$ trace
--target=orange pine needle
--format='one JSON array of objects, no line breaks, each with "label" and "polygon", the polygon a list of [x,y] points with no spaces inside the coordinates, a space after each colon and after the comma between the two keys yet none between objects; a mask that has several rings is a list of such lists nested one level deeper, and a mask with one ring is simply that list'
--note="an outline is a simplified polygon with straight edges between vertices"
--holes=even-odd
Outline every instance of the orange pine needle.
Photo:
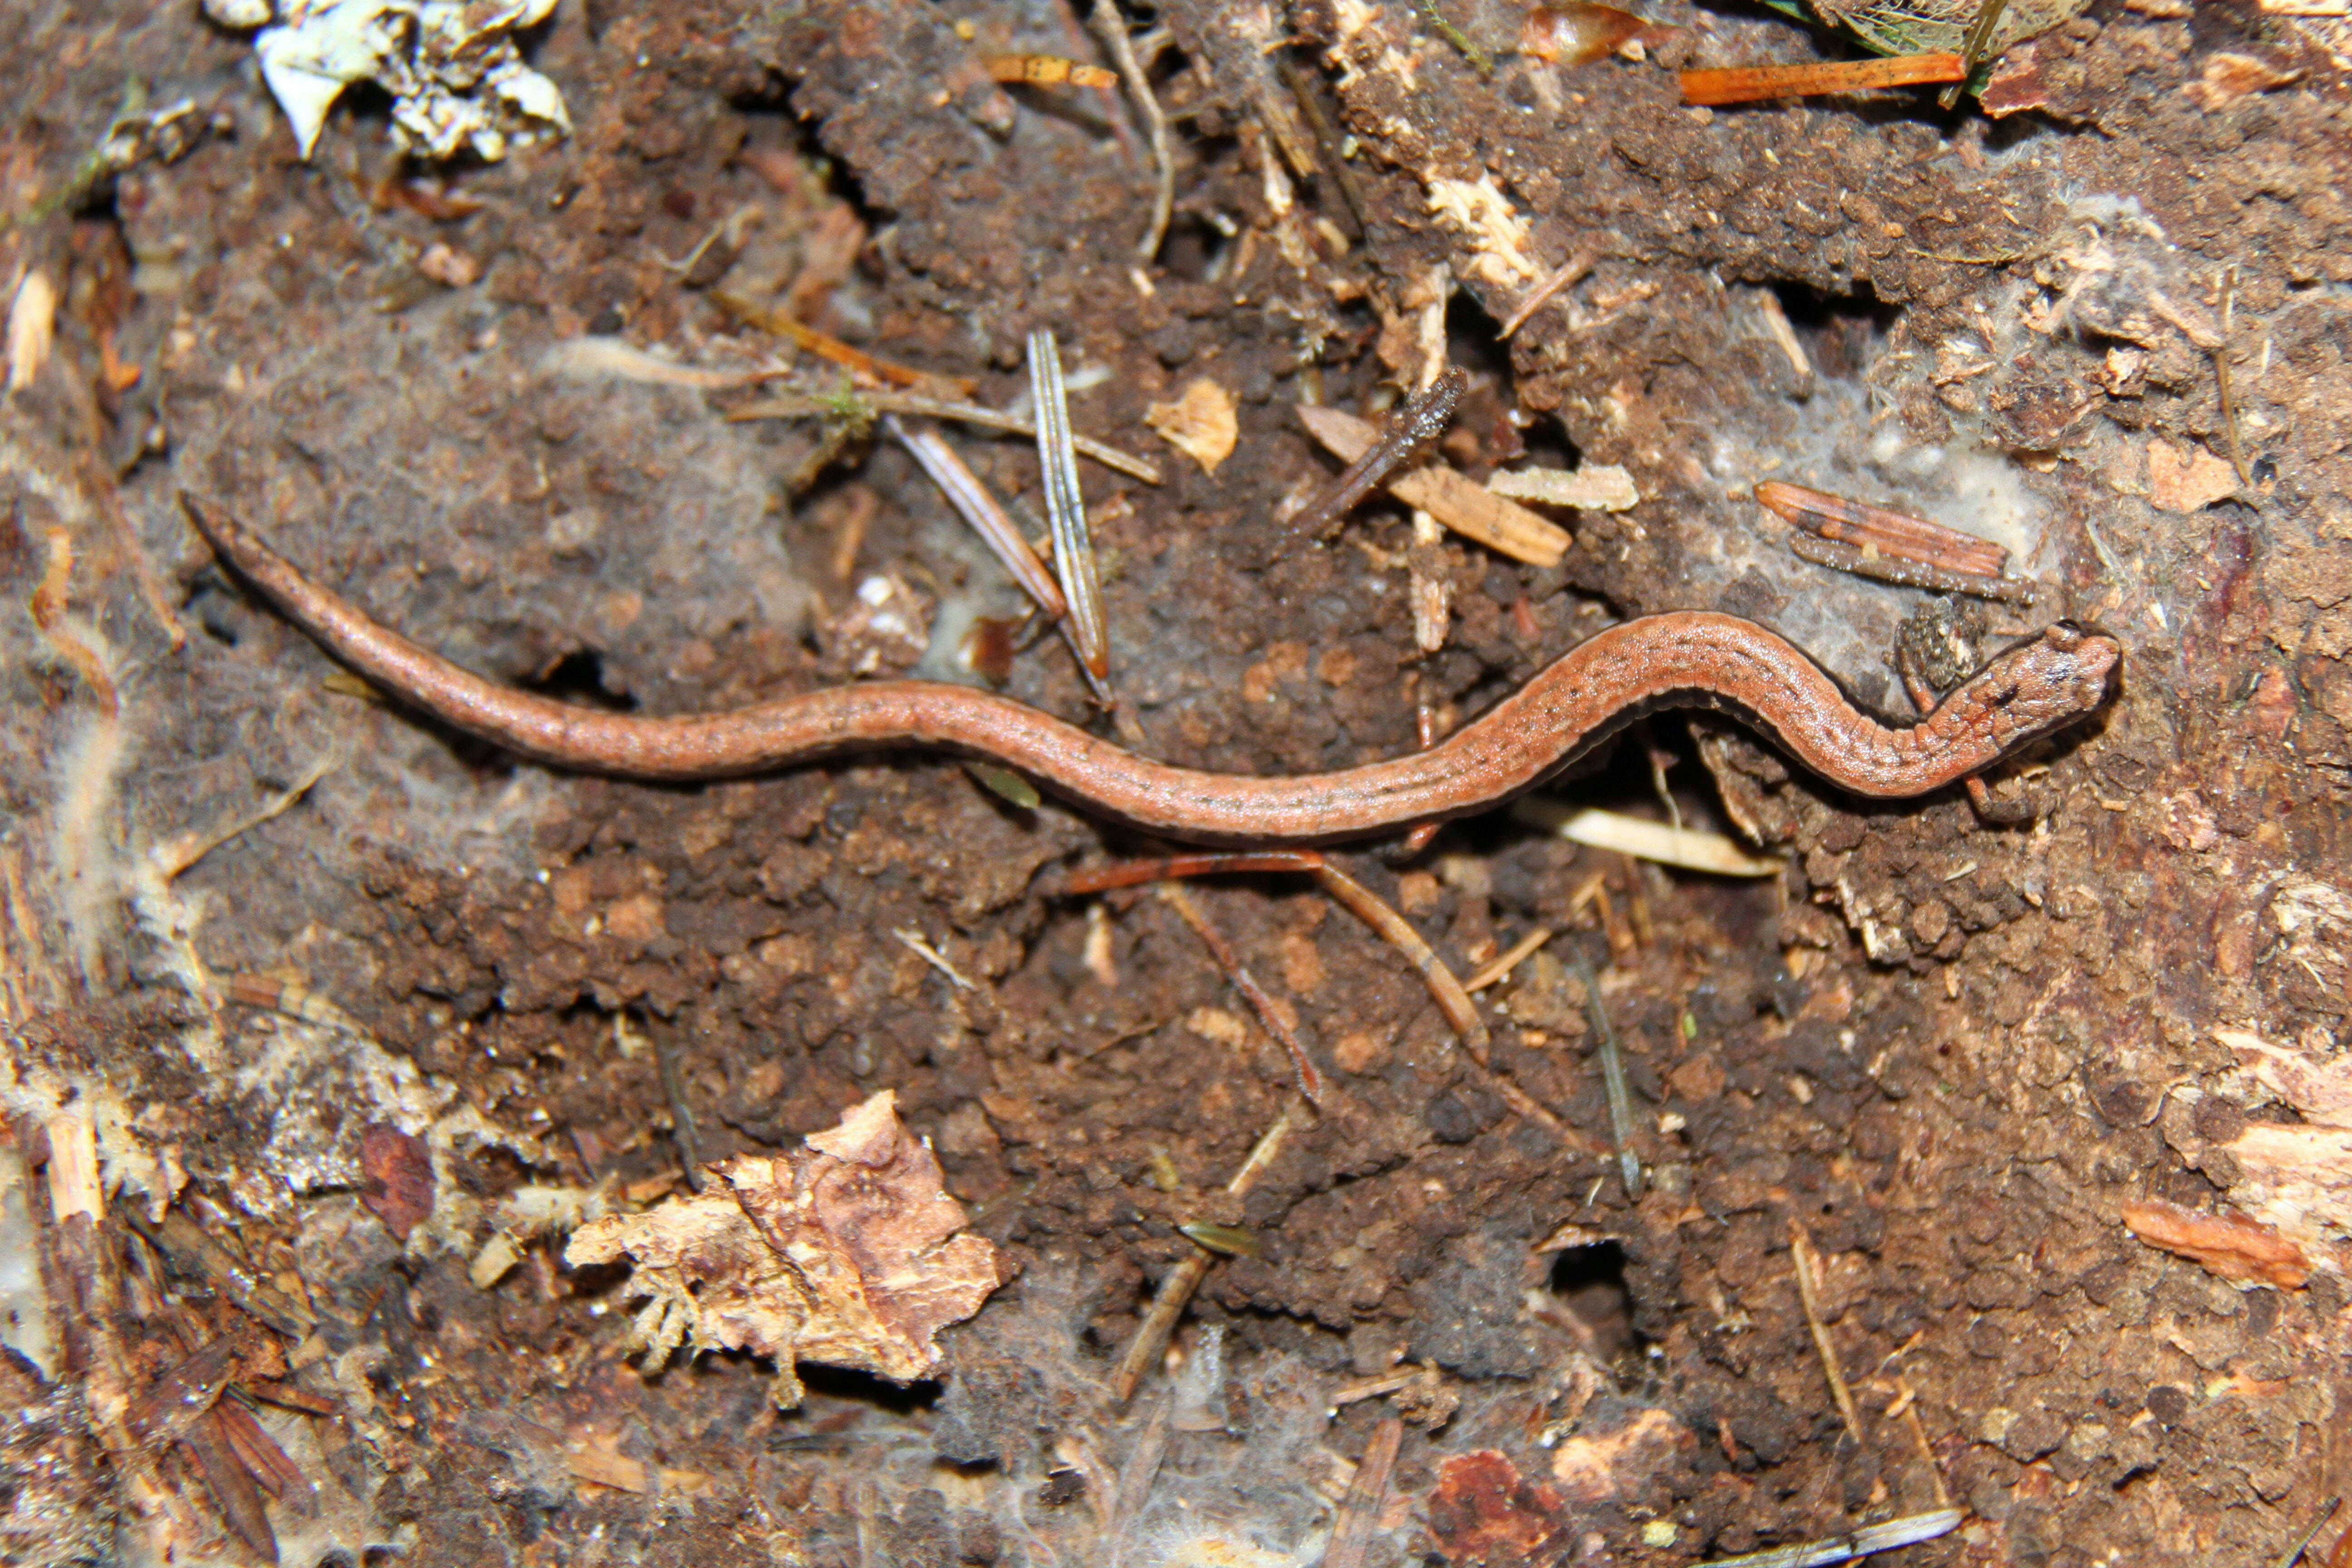
[{"label": "orange pine needle", "polygon": [[1678,77],[1686,104],[1713,106],[1790,97],[1841,93],[1906,85],[1963,81],[1967,75],[1966,60],[1958,54],[1928,54],[1877,59],[1681,71]]}]

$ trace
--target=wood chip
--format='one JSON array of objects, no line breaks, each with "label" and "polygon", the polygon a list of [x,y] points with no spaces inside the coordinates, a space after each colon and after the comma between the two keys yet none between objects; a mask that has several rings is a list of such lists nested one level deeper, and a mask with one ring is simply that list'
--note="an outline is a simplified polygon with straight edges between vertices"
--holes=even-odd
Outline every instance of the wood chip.
[{"label": "wood chip", "polygon": [[1498,496],[1562,507],[1614,512],[1631,509],[1642,499],[1628,470],[1618,465],[1586,465],[1574,471],[1535,467],[1514,470],[1499,470],[1489,478],[1486,489]]},{"label": "wood chip", "polygon": [[[1440,462],[1393,476],[1384,487],[1401,501],[1429,513],[1444,525],[1501,554],[1541,567],[1557,565],[1571,542],[1568,531],[1530,510],[1495,493]],[[1337,409],[1301,404],[1298,416],[1315,438],[1342,460],[1352,461],[1379,436],[1375,426]]]}]

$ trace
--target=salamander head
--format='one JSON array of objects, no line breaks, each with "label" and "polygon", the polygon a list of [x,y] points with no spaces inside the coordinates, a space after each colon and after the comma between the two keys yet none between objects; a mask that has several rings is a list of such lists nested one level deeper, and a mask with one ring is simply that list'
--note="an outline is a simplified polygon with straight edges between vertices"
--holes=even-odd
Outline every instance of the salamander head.
[{"label": "salamander head", "polygon": [[2084,718],[2107,701],[2120,668],[2123,649],[2116,639],[2061,619],[2033,637],[2007,649],[1945,699],[1937,717],[1975,727],[1981,724],[2002,752]]}]

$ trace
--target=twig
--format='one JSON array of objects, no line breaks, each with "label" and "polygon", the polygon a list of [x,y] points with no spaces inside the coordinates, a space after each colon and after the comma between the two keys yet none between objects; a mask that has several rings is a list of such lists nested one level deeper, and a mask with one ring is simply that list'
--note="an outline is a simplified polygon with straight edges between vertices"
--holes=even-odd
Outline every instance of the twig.
[{"label": "twig", "polygon": [[1283,1047],[1290,1058],[1299,1091],[1311,1102],[1320,1107],[1323,1089],[1321,1077],[1290,1024],[1221,933],[1207,920],[1180,884],[1164,881],[1157,889],[1160,896],[1200,938],[1231,984],[1242,994],[1266,1030]]},{"label": "twig", "polygon": [[1960,1509],[1945,1509],[1893,1520],[1843,1535],[1806,1543],[1709,1561],[1703,1568],[1822,1568],[1875,1553],[1936,1539],[1956,1529],[1965,1516]]},{"label": "twig", "polygon": [[1824,1368],[1831,1393],[1857,1447],[1865,1442],[1855,1405],[1819,1309],[1819,1255],[1806,1229],[1793,1218],[1790,1222],[1791,1257],[1802,1307],[1810,1331]]},{"label": "twig", "polygon": [[[1130,1398],[1147,1370],[1159,1359],[1192,1295],[1216,1258],[1195,1244],[1195,1250],[1164,1277],[1144,1318],[1113,1373],[1114,1396],[1122,1404]],[[1279,1152],[1294,1124],[1297,1102],[1280,1113],[1223,1189],[1231,1196],[1245,1195]]]},{"label": "twig", "polygon": [[1104,707],[1117,706],[1108,683],[1109,650],[1099,580],[1079,483],[1068,419],[1067,398],[1057,342],[1052,331],[1039,328],[1028,336],[1028,360],[1043,484],[1054,545],[1054,568],[1069,605],[1066,621],[1079,656],[1080,668]]},{"label": "twig", "polygon": [[2237,269],[2234,265],[2224,270],[2219,289],[2219,341],[2210,353],[2217,380],[2219,404],[2231,460],[2242,486],[2251,490],[2253,486],[2252,472],[2242,449],[2240,423],[2229,361]]},{"label": "twig", "polygon": [[[660,1079],[673,1116],[672,1136],[681,1160],[688,1187],[696,1192],[701,1191],[704,1181],[698,1128],[687,1095],[685,1082],[673,1048],[663,1032],[657,1031],[649,1038]],[[625,1027],[624,1015],[614,1014],[616,1037]]]},{"label": "twig", "polygon": [[1755,486],[1755,500],[1784,520],[1810,534],[1948,571],[1999,579],[2006,573],[2009,552],[2002,545],[1935,522],[1809,488],[1780,481],[1765,481]]},{"label": "twig", "polygon": [[1707,831],[1677,827],[1598,808],[1579,808],[1540,796],[1515,802],[1510,811],[1514,819],[1592,847],[1609,849],[1659,863],[1724,876],[1753,878],[1778,875],[1786,866],[1781,858],[1753,855],[1725,836]]},{"label": "twig", "polygon": [[1287,525],[1293,538],[1322,537],[1338,525],[1350,510],[1447,428],[1468,382],[1465,374],[1449,366],[1389,419],[1376,438],[1353,457],[1338,477],[1309,500]]},{"label": "twig", "polygon": [[1504,952],[1477,969],[1463,982],[1464,991],[1474,994],[1502,981],[1521,962],[1543,946],[1555,934],[1548,928],[1539,927],[1526,935]]},{"label": "twig", "polygon": [[1168,122],[1132,47],[1125,16],[1115,0],[1097,0],[1088,22],[1110,56],[1137,110],[1142,116],[1151,148],[1155,172],[1155,190],[1150,221],[1137,247],[1138,257],[1147,263],[1155,257],[1166,235],[1172,209],[1174,166]]},{"label": "twig", "polygon": [[1384,1510],[1388,1488],[1401,1444],[1404,1422],[1391,1415],[1383,1418],[1375,1428],[1339,1507],[1321,1568],[1360,1568]]},{"label": "twig", "polygon": [[1938,96],[1938,107],[1948,110],[1955,106],[1965,89],[1966,82],[1987,59],[1998,24],[2006,7],[2006,0],[1980,0],[1977,15],[1964,36],[1961,48],[1962,79],[1946,88]]},{"label": "twig", "polygon": [[1629,1201],[1637,1201],[1643,1193],[1641,1163],[1633,1143],[1633,1109],[1618,1041],[1601,998],[1599,977],[1590,961],[1580,952],[1573,959],[1572,969],[1586,990],[1588,1016],[1597,1041],[1614,1145],[1622,1183]]},{"label": "twig", "polygon": [[1290,93],[1323,159],[1327,161],[1356,233],[1352,237],[1370,245],[1370,233],[1366,214],[1366,204],[1342,153],[1339,138],[1303,74],[1285,57],[1276,57],[1275,69]]},{"label": "twig", "polygon": [[883,361],[800,321],[782,310],[761,306],[724,290],[712,290],[709,296],[723,310],[774,336],[787,338],[803,350],[878,382],[910,387],[932,382],[947,382],[969,392],[972,384],[963,378],[938,375]]},{"label": "twig", "polygon": [[945,955],[913,928],[901,927],[893,929],[893,936],[961,989],[969,993],[978,989],[973,981],[963,975]]},{"label": "twig", "polygon": [[1592,270],[1597,257],[1591,251],[1580,251],[1537,286],[1513,311],[1498,331],[1498,341],[1507,340],[1538,310],[1565,289],[1571,287]]},{"label": "twig", "polygon": [[[982,405],[882,390],[865,390],[853,395],[858,402],[877,414],[897,414],[951,420],[1035,437],[1035,422]],[[794,418],[839,416],[841,401],[787,392],[732,409],[725,416],[730,423],[772,417]],[[1164,482],[1157,465],[1093,439],[1074,434],[1071,440],[1077,453],[1154,486]]]},{"label": "twig", "polygon": [[[1559,564],[1572,539],[1568,531],[1479,484],[1442,461],[1434,461],[1391,475],[1385,484],[1390,493],[1408,506],[1426,510],[1453,530],[1507,557],[1546,568]],[[1339,409],[1300,404],[1297,416],[1317,441],[1346,461],[1359,458],[1381,437],[1377,427]]]},{"label": "twig", "polygon": [[1490,1039],[1488,1028],[1458,978],[1404,918],[1368,888],[1319,855],[1311,871],[1328,893],[1406,956],[1419,971],[1430,993],[1472,1059],[1483,1068],[1487,1066]]},{"label": "twig", "polygon": [[2034,584],[2021,580],[2003,578],[1995,579],[1952,572],[1877,553],[1834,541],[1798,533],[1789,538],[1790,552],[1811,563],[1885,583],[1927,591],[1955,593],[2028,607],[2036,599]]}]

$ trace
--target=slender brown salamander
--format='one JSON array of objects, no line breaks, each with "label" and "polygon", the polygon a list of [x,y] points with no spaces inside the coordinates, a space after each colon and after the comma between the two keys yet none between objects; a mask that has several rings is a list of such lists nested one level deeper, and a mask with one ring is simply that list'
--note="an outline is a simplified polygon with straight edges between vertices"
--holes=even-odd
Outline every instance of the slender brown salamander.
[{"label": "slender brown salamander", "polygon": [[964,686],[913,681],[859,683],[700,716],[642,717],[580,708],[496,685],[419,647],[309,579],[226,512],[183,499],[216,551],[333,656],[404,702],[520,755],[568,768],[643,779],[691,780],[746,774],[848,752],[901,746],[945,748],[1014,768],[1088,810],[1180,839],[1222,844],[1327,843],[1483,810],[1542,782],[1641,714],[1664,707],[1720,707],[1743,716],[1822,779],[1858,795],[1893,799],[1924,795],[1981,771],[2028,742],[2087,716],[2106,699],[2122,657],[2117,641],[2061,621],[1997,657],[1914,726],[1890,727],[1852,706],[1831,678],[1783,637],[1740,618],[1695,610],[1652,616],[1612,626],[1572,648],[1510,696],[1432,749],[1336,773],[1272,777],[1222,774],[1152,762],[1024,705]]}]

